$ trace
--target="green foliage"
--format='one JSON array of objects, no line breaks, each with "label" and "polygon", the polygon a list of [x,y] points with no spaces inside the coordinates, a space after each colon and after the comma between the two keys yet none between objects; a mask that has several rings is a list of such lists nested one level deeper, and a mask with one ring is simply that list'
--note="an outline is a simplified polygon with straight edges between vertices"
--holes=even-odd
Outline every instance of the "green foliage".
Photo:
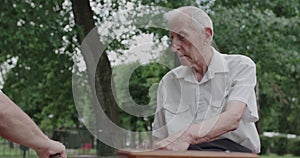
[{"label": "green foliage", "polygon": [[274,154],[271,154],[267,155],[261,155],[258,157],[263,158],[300,158],[298,156],[294,156],[289,154],[281,156]]},{"label": "green foliage", "polygon": [[162,67],[160,64],[156,63],[150,63],[152,64],[141,66],[140,66],[134,70],[130,78],[129,83],[129,91],[133,99],[136,103],[140,105],[144,105],[149,104],[150,100],[149,92],[150,88],[154,83],[158,84],[160,80],[169,69],[165,67]]},{"label": "green foliage", "polygon": [[283,155],[287,153],[288,138],[287,137],[277,136],[278,137],[273,137],[272,139],[273,143],[271,147],[271,152],[274,153],[278,154],[279,155]]},{"label": "green foliage", "polygon": [[190,5],[196,5],[196,1],[194,0],[184,0],[186,1],[178,0],[167,1],[165,0],[158,0],[154,1],[150,0],[142,0],[140,4],[147,5],[159,6],[174,9],[172,8],[177,8],[181,6]]},{"label": "green foliage", "polygon": [[269,137],[261,135],[260,137],[261,141],[261,151],[260,155],[267,155],[271,154],[284,155],[291,154],[295,156],[300,156],[299,147],[300,149],[300,141],[299,137],[297,138],[288,138],[285,136],[281,136]]},{"label": "green foliage", "polygon": [[[157,63],[152,63],[145,65],[141,65],[138,63],[130,63],[128,64],[124,64],[116,66],[113,71],[114,81],[116,84],[116,96],[118,104],[122,107],[127,106],[131,106],[131,104],[136,104],[139,106],[149,105],[147,106],[155,107],[156,103],[156,94],[157,86],[160,80],[169,69]],[[129,129],[135,131],[148,131],[152,129],[151,124],[153,120],[153,116],[147,117],[138,117],[130,115],[120,110],[121,120],[121,124],[123,128]],[[129,89],[129,95],[127,92]]]},{"label": "green foliage", "polygon": [[274,15],[279,16],[290,17],[299,16],[300,10],[299,11],[300,6],[300,2],[297,0],[291,0],[287,1],[283,0],[266,0],[262,1],[244,0],[238,0],[240,1],[234,0],[235,1],[229,0],[217,0],[219,1],[215,1],[215,5],[218,6],[223,6],[231,8],[235,8],[239,6],[243,6],[247,8],[247,10],[250,10],[254,8],[256,9],[263,10],[271,10],[276,14]]},{"label": "green foliage", "polygon": [[300,149],[299,151],[300,147],[300,140],[298,137],[297,139],[293,139],[289,140],[288,145],[288,153],[290,153],[294,155],[295,156],[300,156]]},{"label": "green foliage", "polygon": [[71,78],[72,74],[71,69],[73,65],[72,56],[73,46],[69,43],[64,42],[76,34],[74,32],[63,28],[69,24],[69,19],[64,17],[69,14],[70,9],[64,9],[62,5],[63,0],[33,2],[29,1],[13,1],[3,0],[0,7],[1,13],[0,24],[0,38],[3,39],[0,45],[1,50],[0,63],[10,60],[15,60],[17,64],[8,63],[13,67],[10,72],[5,74],[5,82],[3,91],[11,98],[27,113],[32,117],[34,121],[40,125],[45,130],[49,130],[57,128],[70,127],[76,126],[78,122],[74,104],[73,103],[71,86],[72,86]]},{"label": "green foliage", "polygon": [[267,154],[269,154],[271,145],[272,145],[272,138],[266,136],[260,135],[261,146],[261,150],[260,154],[262,155]]},{"label": "green foliage", "polygon": [[[215,34],[214,38],[218,48],[222,53],[237,54],[244,54],[252,58],[255,62],[257,66],[257,77],[259,88],[259,102],[261,113],[262,131],[276,131],[284,133],[292,133],[299,134],[299,115],[295,114],[299,112],[299,100],[298,96],[299,92],[299,67],[300,57],[299,53],[300,47],[299,43],[300,30],[298,26],[300,22],[299,16],[279,16],[274,13],[274,10],[266,9],[258,2],[253,1],[249,2],[245,0],[244,3],[235,1],[221,1],[221,5],[217,1],[210,16],[214,22]],[[250,3],[253,7],[249,7]]]}]

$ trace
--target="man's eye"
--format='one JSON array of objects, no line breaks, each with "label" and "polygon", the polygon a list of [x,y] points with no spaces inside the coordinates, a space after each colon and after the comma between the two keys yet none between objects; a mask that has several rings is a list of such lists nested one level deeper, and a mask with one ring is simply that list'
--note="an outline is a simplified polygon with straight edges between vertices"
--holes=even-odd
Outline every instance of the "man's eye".
[{"label": "man's eye", "polygon": [[180,35],[178,35],[178,39],[182,41],[185,40],[185,37]]}]

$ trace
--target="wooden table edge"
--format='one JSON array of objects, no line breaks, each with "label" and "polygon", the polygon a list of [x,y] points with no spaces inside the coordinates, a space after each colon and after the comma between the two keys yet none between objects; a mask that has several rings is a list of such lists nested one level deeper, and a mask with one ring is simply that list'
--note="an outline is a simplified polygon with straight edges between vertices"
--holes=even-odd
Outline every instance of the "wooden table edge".
[{"label": "wooden table edge", "polygon": [[130,150],[124,149],[126,150],[118,150],[118,155],[122,157],[135,158],[159,158],[157,157],[166,158],[176,158],[180,157],[199,158],[214,158],[212,157],[219,158],[259,158],[259,156],[257,154],[236,152],[232,152],[204,151],[190,151],[192,150],[186,151],[177,151],[157,150],[150,151],[136,150]]}]

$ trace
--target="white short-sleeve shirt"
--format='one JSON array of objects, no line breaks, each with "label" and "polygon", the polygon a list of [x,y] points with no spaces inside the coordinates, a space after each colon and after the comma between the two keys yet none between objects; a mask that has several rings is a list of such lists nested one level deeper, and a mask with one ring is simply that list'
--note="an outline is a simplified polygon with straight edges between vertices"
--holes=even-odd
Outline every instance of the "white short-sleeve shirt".
[{"label": "white short-sleeve shirt", "polygon": [[200,82],[196,81],[191,68],[186,66],[181,66],[174,69],[167,73],[160,82],[157,95],[157,107],[153,127],[153,136],[160,138],[164,138],[190,125],[210,118],[218,115],[224,111],[228,102],[234,100],[242,101],[247,104],[247,109],[241,120],[237,129],[221,135],[219,138],[227,138],[248,148],[257,153],[260,153],[260,142],[258,133],[254,123],[258,120],[258,113],[254,88],[256,84],[256,70],[255,63],[248,57],[241,55],[226,55],[218,52],[212,48],[214,52],[213,57],[209,66],[207,72]]}]

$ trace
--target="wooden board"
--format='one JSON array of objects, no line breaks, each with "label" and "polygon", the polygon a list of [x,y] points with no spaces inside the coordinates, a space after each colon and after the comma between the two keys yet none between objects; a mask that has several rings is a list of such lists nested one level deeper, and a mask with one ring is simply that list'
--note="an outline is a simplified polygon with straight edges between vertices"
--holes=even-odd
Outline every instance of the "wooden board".
[{"label": "wooden board", "polygon": [[178,151],[158,150],[151,151],[133,150],[120,150],[119,149],[118,154],[120,158],[180,158],[229,158],[256,158],[260,157],[256,154],[249,153],[233,152],[226,152],[206,151]]}]

